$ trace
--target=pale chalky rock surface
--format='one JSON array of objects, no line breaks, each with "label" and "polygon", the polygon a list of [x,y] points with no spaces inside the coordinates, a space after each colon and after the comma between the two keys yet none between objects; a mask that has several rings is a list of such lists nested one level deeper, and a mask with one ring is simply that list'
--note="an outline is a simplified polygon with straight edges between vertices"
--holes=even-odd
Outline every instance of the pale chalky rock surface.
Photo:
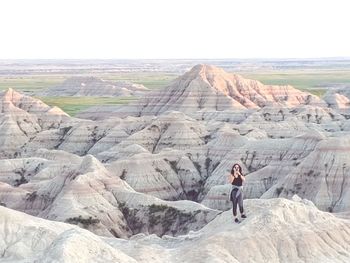
[{"label": "pale chalky rock surface", "polygon": [[331,89],[326,92],[323,97],[323,99],[328,105],[330,107],[337,110],[345,115],[349,115],[350,113],[350,96],[349,87],[345,87],[343,88]]},{"label": "pale chalky rock surface", "polygon": [[40,263],[63,262],[71,263],[86,262],[126,262],[135,263],[136,261],[121,251],[110,246],[99,237],[88,231],[72,225],[46,220],[36,217],[30,216],[26,214],[0,206],[0,240],[1,262],[36,262]]},{"label": "pale chalky rock surface", "polygon": [[188,234],[176,237],[164,236],[160,238],[154,235],[137,235],[128,240],[116,238],[102,238],[71,225],[39,219],[4,207],[0,207],[0,250],[6,262],[130,262],[235,262],[243,263],[248,262],[294,262],[320,262],[345,263],[349,261],[350,255],[350,221],[319,210],[311,203],[294,197],[295,201],[283,199],[257,200],[248,200],[246,204],[248,217],[240,224],[233,223],[231,211],[224,212],[211,221],[204,227],[197,231],[192,231]]},{"label": "pale chalky rock surface", "polygon": [[[160,235],[167,234],[175,235],[188,232],[188,230],[200,228],[220,212],[191,201],[164,201],[155,197],[137,192],[133,189],[123,180],[109,172],[97,159],[90,155],[72,158],[72,154],[56,151],[39,150],[38,154],[41,158],[36,157],[21,159],[1,160],[2,170],[0,177],[0,200],[3,205],[18,210],[40,217],[58,221],[71,222],[100,235],[109,236],[126,237],[140,232],[153,233]],[[175,182],[182,180],[181,175],[173,174]],[[178,193],[186,194],[186,185],[184,182],[183,189]],[[171,170],[164,160],[160,164]],[[61,162],[71,157],[71,162]],[[150,184],[144,183],[145,190]],[[186,167],[186,161],[181,167]],[[164,178],[162,174],[158,179]],[[150,180],[150,176],[146,177]],[[161,193],[160,189],[157,193]]]},{"label": "pale chalky rock surface", "polygon": [[211,112],[230,110],[236,110],[257,109],[269,105],[283,105],[289,107],[294,107],[300,105],[309,105],[326,106],[325,102],[314,95],[296,89],[291,86],[282,86],[264,85],[258,81],[246,79],[238,75],[226,72],[222,69],[209,65],[197,65],[188,72],[176,79],[164,89],[152,91],[136,102],[124,107],[101,107],[97,106],[87,110],[78,116],[91,119],[104,118],[108,116],[125,116],[158,115],[168,111],[181,111],[187,114],[191,114],[203,110]]},{"label": "pale chalky rock surface", "polygon": [[22,94],[17,92],[12,89],[9,89],[0,93],[0,157],[11,157],[19,155],[21,152],[20,147],[35,137],[40,131],[47,129],[60,127],[61,123],[65,121],[69,118],[68,115],[58,108],[56,107],[50,107],[39,100]]},{"label": "pale chalky rock surface", "polygon": [[350,210],[350,165],[350,155],[348,154],[350,147],[350,136],[345,137],[329,138],[330,139],[320,141],[313,152],[308,155],[301,163],[284,178],[275,185],[270,190],[263,194],[264,198],[276,196],[290,196],[297,194],[306,198],[314,202],[317,206],[323,210],[335,212]]},{"label": "pale chalky rock surface", "polygon": [[[106,111],[104,107],[95,107],[80,114],[88,119],[72,118],[59,109],[45,104],[39,100],[11,90],[0,93],[0,205],[26,213],[26,215],[0,207],[0,254],[6,262],[274,262],[349,262],[350,160],[350,119],[346,112],[346,98],[336,100],[337,106],[332,106],[315,96],[288,86],[270,86],[232,74],[208,65],[198,65],[163,89],[149,92],[136,102]],[[240,163],[246,176],[243,190],[248,218],[239,225],[233,222],[231,206],[228,196],[231,187],[227,178],[234,163]]]}]

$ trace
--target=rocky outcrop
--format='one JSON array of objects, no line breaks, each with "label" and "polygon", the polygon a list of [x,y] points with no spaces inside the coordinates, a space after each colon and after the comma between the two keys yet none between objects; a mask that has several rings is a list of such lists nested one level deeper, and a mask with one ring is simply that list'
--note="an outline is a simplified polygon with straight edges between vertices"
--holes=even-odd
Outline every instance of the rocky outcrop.
[{"label": "rocky outcrop", "polygon": [[338,218],[331,214],[320,211],[309,202],[295,197],[293,202],[285,199],[255,200],[247,200],[246,205],[248,218],[240,224],[233,223],[231,211],[222,213],[200,230],[191,232],[186,235],[175,237],[164,236],[160,238],[153,235],[138,235],[129,240],[114,238],[101,238],[89,232],[71,225],[36,218],[4,207],[0,207],[0,249],[3,258],[10,262],[17,262],[21,260],[40,262],[95,262],[99,261],[108,262],[190,262],[198,261],[203,262],[221,261],[240,262],[304,262],[309,263],[317,261],[322,262],[348,262],[350,255],[350,220]]},{"label": "rocky outcrop", "polygon": [[245,79],[238,75],[225,72],[223,69],[208,65],[197,65],[189,71],[175,80],[165,88],[147,93],[145,97],[125,107],[96,107],[89,109],[81,114],[80,117],[86,117],[94,119],[103,118],[107,116],[127,116],[158,115],[168,111],[180,111],[187,114],[191,114],[201,111],[217,112],[228,110],[235,110],[258,109],[267,106],[274,106],[278,105],[292,107],[303,105],[307,105],[326,106],[325,102],[316,96],[306,92],[301,91],[290,86],[283,86],[265,85],[255,80]]},{"label": "rocky outcrop", "polygon": [[281,178],[283,178],[293,169],[299,165],[301,161],[305,159],[309,154],[313,152],[318,142],[325,138],[322,134],[315,132],[312,134],[306,134],[292,138],[284,139],[264,139],[256,141],[250,140],[245,144],[235,147],[220,160],[220,163],[209,178],[207,179],[205,187],[208,191],[213,186],[227,183],[229,174],[233,164],[232,160],[236,160],[236,162],[240,163],[247,175],[247,181],[245,189],[246,198],[255,198],[259,197],[265,192]]},{"label": "rocky outcrop", "polygon": [[346,87],[342,88],[334,88],[330,89],[324,94],[323,98],[330,108],[336,109],[337,110],[348,118],[350,117],[350,96],[349,87]]},{"label": "rocky outcrop", "polygon": [[[323,101],[289,87],[273,87],[250,81],[209,66],[197,66],[165,89],[163,95],[154,100],[142,99],[144,108],[133,116],[92,120],[72,118],[57,108],[52,108],[38,100],[10,90],[0,96],[2,110],[0,116],[0,205],[30,214],[36,218],[0,207],[0,254],[9,262],[23,260],[41,262],[109,261],[128,262],[153,262],[156,254],[158,262],[195,262],[199,252],[204,261],[257,262],[313,262],[318,261],[349,262],[349,213],[350,209],[349,174],[350,161],[348,157],[350,122],[347,115],[337,109],[324,106]],[[228,196],[230,188],[227,177],[234,163],[240,163],[246,176],[244,193],[248,218],[240,225],[233,223]],[[43,218],[71,224],[48,222]],[[295,194],[313,201],[300,200]],[[77,244],[85,247],[77,251]],[[81,228],[103,237],[98,237]]]},{"label": "rocky outcrop", "polygon": [[32,216],[0,206],[0,233],[1,239],[0,243],[1,259],[10,262],[21,262],[21,261],[46,263],[51,262],[96,262],[100,261],[107,262],[138,262],[131,258],[121,251],[110,246],[99,237],[86,230],[80,228],[74,225],[51,221]]},{"label": "rocky outcrop", "polygon": [[[176,202],[164,201],[152,196],[136,192],[123,180],[112,174],[96,159],[92,155],[87,155],[83,158],[59,151],[40,150],[37,155],[42,156],[23,159],[1,160],[2,170],[0,178],[0,200],[5,206],[37,216],[48,219],[76,224],[97,234],[107,236],[125,237],[142,232],[153,233],[160,235],[168,234],[177,235],[202,227],[205,223],[220,212],[209,209],[197,203],[189,201],[180,201]],[[146,180],[151,180],[151,175],[147,175]],[[63,160],[70,158],[69,162]]]},{"label": "rocky outcrop", "polygon": [[61,124],[69,119],[69,116],[57,107],[50,107],[39,100],[22,94],[10,89],[1,93],[0,94],[0,157],[13,157],[20,154],[20,147],[31,140],[40,132],[44,130],[60,127]]},{"label": "rocky outcrop", "polygon": [[350,157],[347,153],[350,148],[350,136],[338,138],[330,138],[319,142],[316,147],[300,164],[262,196],[264,198],[270,198],[274,196],[279,196],[290,197],[295,194],[302,196],[312,201],[323,210],[333,212],[346,211],[350,211],[350,191],[349,187],[350,183]]},{"label": "rocky outcrop", "polygon": [[[55,151],[61,153],[60,160],[73,164],[81,162],[81,157],[91,154],[103,163],[112,177],[120,178],[125,181],[138,192],[166,200],[186,200],[203,201],[211,207],[217,207],[209,204],[211,199],[215,199],[223,194],[218,186],[227,184],[227,174],[234,162],[241,163],[247,176],[247,184],[244,195],[248,198],[258,198],[288,177],[296,173],[296,169],[309,155],[315,151],[319,142],[326,140],[330,135],[339,137],[339,146],[345,140],[350,126],[344,116],[333,109],[309,105],[301,105],[291,108],[284,106],[268,106],[248,112],[239,119],[224,120],[217,117],[200,119],[192,118],[181,112],[170,112],[155,116],[118,118],[96,121],[71,118],[60,111],[52,112],[50,107],[39,101],[10,90],[3,95],[5,117],[13,126],[6,125],[0,127],[0,131],[10,135],[1,137],[6,143],[0,149],[10,157],[22,157],[21,161],[9,162],[18,170],[12,169],[7,178],[3,177],[3,182],[14,187],[21,185],[21,190],[31,184],[24,184],[33,174],[41,158],[48,160],[49,153]],[[60,180],[64,181],[68,173],[76,173],[79,168],[68,165]],[[343,164],[337,162],[334,167],[335,177],[340,178]],[[36,215],[45,208],[44,201],[41,205],[27,211]],[[328,210],[329,203],[314,202],[322,209]],[[349,206],[341,205],[335,211],[344,211]],[[25,160],[32,164],[24,166],[19,165]],[[53,160],[47,164],[51,167],[58,161]],[[341,191],[341,198],[346,199],[345,191]],[[14,193],[8,186],[4,186],[9,192]],[[337,188],[342,180],[336,180]],[[40,123],[38,116],[46,121]],[[23,121],[23,116],[32,122]],[[17,140],[8,140],[15,135]],[[3,160],[6,167],[9,160]],[[297,192],[304,198],[303,192]],[[15,125],[13,120],[20,120]],[[40,159],[29,159],[37,156]],[[22,191],[20,196],[27,193]]]}]

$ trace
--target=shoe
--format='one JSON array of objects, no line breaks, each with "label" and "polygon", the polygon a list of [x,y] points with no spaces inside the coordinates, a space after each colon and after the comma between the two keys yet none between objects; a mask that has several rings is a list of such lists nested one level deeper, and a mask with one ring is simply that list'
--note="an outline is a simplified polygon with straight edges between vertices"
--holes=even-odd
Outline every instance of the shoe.
[{"label": "shoe", "polygon": [[241,222],[237,219],[239,218],[235,218],[235,220],[234,220],[236,223],[240,223]]},{"label": "shoe", "polygon": [[247,217],[244,213],[243,215],[242,213],[241,218],[247,218]]}]

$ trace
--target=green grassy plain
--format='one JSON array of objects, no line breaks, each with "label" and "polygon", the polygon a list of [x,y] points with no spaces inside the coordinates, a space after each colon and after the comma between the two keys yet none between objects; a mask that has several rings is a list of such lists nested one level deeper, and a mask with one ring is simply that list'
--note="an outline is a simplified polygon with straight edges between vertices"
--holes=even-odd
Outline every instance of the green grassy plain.
[{"label": "green grassy plain", "polygon": [[[99,105],[119,105],[126,104],[136,99],[132,97],[112,98],[114,97],[36,97],[51,106],[57,106],[72,116],[81,111],[89,107]],[[71,76],[61,75],[60,76],[54,75],[32,75],[30,76],[16,76],[6,77],[4,76],[0,77],[0,90],[7,90],[8,88],[12,88],[16,90],[29,93],[43,90],[61,83]],[[161,73],[146,73],[143,72],[139,73],[125,73],[111,74],[95,75],[106,80],[115,81],[121,80],[124,81],[129,81],[141,84],[151,89],[158,89],[165,86],[175,79],[176,75]]]},{"label": "green grassy plain", "polygon": [[[0,76],[0,90],[5,90],[9,88],[12,88],[16,90],[24,91],[28,92],[42,90],[59,84],[71,76],[67,75],[31,75],[29,76]],[[144,85],[145,86],[150,89],[157,89],[163,87],[168,84],[178,76],[171,74],[159,72],[151,73],[141,72],[139,73],[133,73],[99,74],[93,75],[106,80],[115,81],[128,81]]]},{"label": "green grassy plain", "polygon": [[27,92],[36,91],[42,90],[56,85],[64,81],[65,77],[63,76],[49,76],[51,75],[38,76],[32,75],[34,76],[20,76],[4,77],[0,77],[0,90],[7,90],[8,88],[12,88],[19,91],[23,91]]},{"label": "green grassy plain", "polygon": [[56,106],[60,108],[67,113],[72,116],[85,109],[92,106],[103,105],[123,105],[135,100],[135,98],[127,97],[36,97],[41,100],[45,103],[51,106]]},{"label": "green grassy plain", "polygon": [[262,72],[253,73],[249,72],[239,73],[244,77],[258,80],[265,84],[278,85],[285,85],[289,84],[301,90],[307,91],[316,95],[321,96],[325,93],[328,88],[337,85],[343,85],[341,84],[350,85],[350,70],[333,71],[331,70],[320,70],[306,71],[296,70],[294,71],[284,71],[280,72],[276,71]]},{"label": "green grassy plain", "polygon": [[[288,84],[302,90],[308,91],[321,97],[329,87],[343,84],[350,85],[350,70],[345,69],[341,70],[324,69],[320,70],[314,70],[288,70],[283,71],[279,70],[247,72],[238,72],[244,77],[258,80],[265,84],[282,85]],[[0,76],[0,90],[4,90],[10,88],[21,91],[30,92],[39,91],[62,83],[65,79],[70,77],[70,75],[58,75],[42,74],[44,75]],[[126,104],[136,98],[121,98],[99,97],[40,97],[39,99],[52,106],[58,106],[69,114],[74,116],[78,112],[91,106],[100,105],[117,105]],[[163,72],[127,72],[123,73],[113,73],[99,74],[93,75],[111,81],[123,80],[141,84],[151,89],[158,89],[164,87],[177,77],[177,75]]]}]

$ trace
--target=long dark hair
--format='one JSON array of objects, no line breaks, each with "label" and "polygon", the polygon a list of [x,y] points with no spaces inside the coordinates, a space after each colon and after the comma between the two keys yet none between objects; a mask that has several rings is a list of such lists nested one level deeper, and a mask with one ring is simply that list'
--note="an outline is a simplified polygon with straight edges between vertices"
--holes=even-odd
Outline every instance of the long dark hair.
[{"label": "long dark hair", "polygon": [[236,165],[240,168],[239,169],[240,174],[244,175],[242,173],[242,169],[240,165],[237,163],[236,163],[232,166],[231,173],[233,176],[234,174],[234,168]]}]

